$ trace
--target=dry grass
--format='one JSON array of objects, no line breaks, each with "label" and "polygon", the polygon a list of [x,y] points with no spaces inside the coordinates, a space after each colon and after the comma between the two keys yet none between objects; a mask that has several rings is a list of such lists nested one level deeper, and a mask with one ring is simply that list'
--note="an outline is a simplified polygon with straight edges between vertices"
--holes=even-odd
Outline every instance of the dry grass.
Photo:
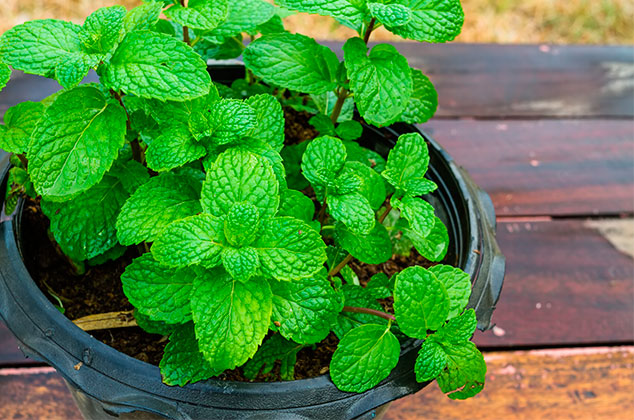
[{"label": "dry grass", "polygon": [[[634,1],[630,0],[462,0],[466,16],[463,32],[458,38],[457,42],[528,43],[577,43],[600,44],[634,44]],[[19,23],[36,18],[59,18],[81,23],[86,15],[100,7],[115,4],[122,4],[130,9],[141,0],[5,0],[0,3],[0,33]],[[338,40],[351,35],[352,31],[338,25],[330,18],[297,15],[287,19],[287,25],[291,30],[308,34],[319,39]],[[398,39],[382,29],[373,34],[374,40],[389,40]]]}]

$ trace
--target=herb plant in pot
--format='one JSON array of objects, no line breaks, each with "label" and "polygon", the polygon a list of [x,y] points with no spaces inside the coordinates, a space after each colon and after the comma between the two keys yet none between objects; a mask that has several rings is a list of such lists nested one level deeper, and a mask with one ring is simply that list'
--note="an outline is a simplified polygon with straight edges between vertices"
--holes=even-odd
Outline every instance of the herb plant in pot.
[{"label": "herb plant in pot", "polygon": [[[64,89],[40,102],[24,102],[8,110],[0,127],[0,147],[7,152],[2,167],[5,190],[0,255],[2,317],[23,344],[26,353],[54,365],[65,378],[86,417],[141,411],[172,418],[347,418],[374,415],[375,408],[437,379],[440,389],[454,399],[469,398],[484,389],[485,360],[470,339],[476,327],[487,328],[501,288],[504,264],[493,235],[494,219],[489,200],[435,143],[409,124],[426,122],[435,112],[438,98],[431,82],[390,44],[367,47],[373,31],[381,26],[405,38],[429,42],[446,42],[458,35],[464,19],[459,1],[277,1],[280,8],[263,1],[185,1],[151,1],[129,11],[117,6],[97,10],[81,25],[54,20],[29,21],[0,36],[0,86],[6,84],[10,68],[57,79]],[[135,323],[165,345],[158,368],[114,350],[77,328],[40,292],[23,261],[27,227],[25,208],[50,218],[49,236],[80,282],[104,264],[123,262],[120,286],[134,309]],[[328,15],[359,33],[343,45],[343,62],[332,50],[303,35],[286,32],[281,19],[289,10]],[[326,364],[317,377],[295,380],[298,357],[310,365],[315,354],[325,354]],[[206,60],[241,57],[246,67],[206,68]],[[100,83],[78,84],[95,68]],[[48,286],[47,295],[65,300]],[[243,33],[252,37],[247,47],[243,42]]]}]

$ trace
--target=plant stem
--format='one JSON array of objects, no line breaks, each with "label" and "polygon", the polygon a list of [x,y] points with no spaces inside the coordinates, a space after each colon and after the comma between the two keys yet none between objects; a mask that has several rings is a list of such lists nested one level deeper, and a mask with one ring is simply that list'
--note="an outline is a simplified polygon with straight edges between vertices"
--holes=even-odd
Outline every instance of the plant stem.
[{"label": "plant stem", "polygon": [[336,124],[341,112],[346,99],[347,99],[349,92],[346,88],[342,88],[337,94],[338,95],[336,105],[335,103],[331,117],[331,121],[335,124]]},{"label": "plant stem", "polygon": [[[132,151],[133,159],[142,164],[142,153],[140,145],[137,138],[129,143]],[[122,100],[122,96],[117,92],[111,89],[110,92],[118,101],[123,108],[125,112],[127,117],[126,122],[127,131],[131,131],[131,126],[130,117],[128,112]]]},{"label": "plant stem", "polygon": [[332,277],[338,274],[353,258],[352,254],[348,254],[346,258],[342,261],[328,273],[328,276]]},{"label": "plant stem", "polygon": [[373,30],[376,22],[376,18],[372,18],[366,30],[364,37],[364,42],[367,44],[369,41],[370,36]]},{"label": "plant stem", "polygon": [[321,226],[322,225],[323,225],[325,218],[326,214],[325,212],[327,205],[326,198],[324,198],[324,201],[322,206],[321,207],[317,218]]},{"label": "plant stem", "polygon": [[389,213],[391,212],[392,208],[391,202],[388,202],[386,209],[383,214],[379,217],[379,223],[383,223],[383,222]]},{"label": "plant stem", "polygon": [[190,43],[189,30],[187,26],[183,26],[183,41],[189,45]]},{"label": "plant stem", "polygon": [[19,159],[21,163],[24,167],[25,171],[28,167],[28,161],[24,155],[25,154],[15,154],[15,156]]},{"label": "plant stem", "polygon": [[390,321],[395,321],[394,315],[380,311],[368,308],[356,307],[348,306],[344,306],[342,310],[346,312],[361,313],[368,314],[377,316]]},{"label": "plant stem", "polygon": [[196,38],[190,43],[190,47],[192,47],[193,48],[198,42],[202,40],[202,37],[200,36],[196,36]]}]

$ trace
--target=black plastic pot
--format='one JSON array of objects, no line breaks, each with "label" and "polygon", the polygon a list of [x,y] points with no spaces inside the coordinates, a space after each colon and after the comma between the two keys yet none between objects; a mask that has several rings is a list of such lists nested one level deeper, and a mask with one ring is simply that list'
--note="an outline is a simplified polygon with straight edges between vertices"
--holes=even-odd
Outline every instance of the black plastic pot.
[{"label": "black plastic pot", "polygon": [[[164,417],[176,419],[374,419],[384,404],[420,390],[425,384],[416,383],[413,371],[417,342],[413,341],[404,347],[398,364],[389,377],[374,388],[361,394],[338,391],[327,375],[295,381],[275,383],[248,383],[211,380],[181,387],[171,387],[162,383],[159,368],[125,355],[98,341],[77,327],[51,304],[34,283],[23,262],[19,245],[29,239],[22,236],[20,210],[14,215],[0,215],[0,315],[20,342],[25,356],[51,364],[62,375],[86,418],[157,418]],[[473,290],[469,306],[475,308],[480,329],[489,329],[491,315],[501,291],[504,273],[505,261],[495,241],[495,216],[489,196],[478,188],[462,168],[458,167],[440,146],[426,136],[429,142],[431,158],[429,178],[440,186],[430,198],[448,228],[451,240],[448,261],[464,269],[472,276]],[[396,125],[387,129],[366,128],[362,144],[386,156],[399,134],[418,130],[412,125]],[[215,80],[230,80],[243,75],[243,69],[234,65],[209,70]],[[0,185],[5,186],[9,164],[8,156],[0,151]],[[4,188],[0,188],[0,205],[4,194]],[[80,369],[74,368],[82,361]]]}]

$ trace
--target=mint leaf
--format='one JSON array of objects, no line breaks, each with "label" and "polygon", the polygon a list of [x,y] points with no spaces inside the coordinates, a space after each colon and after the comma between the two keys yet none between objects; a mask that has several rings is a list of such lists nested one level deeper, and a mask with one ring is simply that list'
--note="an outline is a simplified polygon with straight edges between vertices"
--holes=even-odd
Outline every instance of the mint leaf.
[{"label": "mint leaf", "polygon": [[363,23],[367,13],[365,2],[352,0],[277,0],[276,4],[292,10],[296,10],[301,12],[310,13],[333,17],[341,23],[353,29],[357,30]]},{"label": "mint leaf", "polygon": [[229,11],[229,3],[225,0],[190,0],[185,8],[177,3],[165,11],[165,15],[172,20],[184,26],[194,29],[207,31],[212,30],[219,26],[228,17]]},{"label": "mint leaf", "polygon": [[330,364],[331,379],[338,389],[349,392],[362,392],[374,387],[382,380],[386,378],[398,362],[400,354],[400,345],[397,339],[385,325],[368,324],[356,328],[346,334],[340,342]]},{"label": "mint leaf", "polygon": [[419,351],[415,364],[414,369],[416,376],[416,380],[421,383],[432,380],[438,377],[447,365],[447,356],[443,349],[438,342],[431,338],[428,338],[422,345]]},{"label": "mint leaf", "polygon": [[468,303],[471,293],[471,284],[470,275],[458,268],[440,264],[429,268],[429,269],[444,285],[447,291],[450,301],[449,319],[456,317],[461,313]]},{"label": "mint leaf", "polygon": [[224,39],[235,36],[243,32],[252,32],[260,25],[267,22],[274,15],[275,11],[274,6],[266,2],[259,0],[232,0],[229,4],[229,14],[226,20],[215,29],[209,33],[203,36],[210,41],[216,43],[221,43]]},{"label": "mint leaf", "polygon": [[265,94],[259,94],[246,99],[245,103],[250,106],[255,110],[258,122],[256,131],[251,136],[270,145],[275,151],[280,152],[284,144],[284,128],[285,124],[284,115],[281,105],[277,99],[271,95]]},{"label": "mint leaf", "polygon": [[320,135],[324,136],[328,135],[329,136],[335,136],[336,134],[335,130],[335,126],[331,119],[326,115],[319,113],[310,118],[309,123],[311,125],[318,131]]},{"label": "mint leaf", "polygon": [[112,165],[125,141],[126,123],[126,112],[118,102],[110,98],[106,98],[98,88],[91,86],[81,86],[60,94],[48,108],[34,132],[28,149],[29,168],[34,185],[38,193],[46,197],[60,199],[86,190],[100,181],[105,173]]},{"label": "mint leaf", "polygon": [[43,211],[51,221],[50,230],[65,254],[75,261],[82,261],[100,255],[117,244],[115,224],[119,213],[129,195],[119,180],[115,177],[108,174],[104,176],[101,182],[71,200],[63,202],[53,202],[44,198],[41,203]]},{"label": "mint leaf", "polygon": [[[386,320],[369,314],[349,312],[343,311],[338,315],[337,320],[332,329],[340,340],[351,330],[361,325],[368,324],[387,324]],[[344,297],[344,305],[352,307],[363,307],[381,311],[383,310],[369,291],[358,285],[344,284],[341,290]]]},{"label": "mint leaf", "polygon": [[172,333],[176,326],[177,329],[178,325],[168,324],[162,321],[153,321],[148,317],[140,313],[136,308],[133,312],[133,315],[139,327],[150,334],[154,334],[166,336]]},{"label": "mint leaf", "polygon": [[385,169],[386,163],[385,159],[375,151],[362,147],[358,143],[347,141],[344,144],[348,156],[347,159],[350,162],[360,162],[380,173]]},{"label": "mint leaf", "polygon": [[77,54],[75,55],[70,55],[62,62],[57,65],[55,72],[55,78],[64,89],[71,89],[79,84],[86,76],[90,69],[90,65],[88,57],[82,54]]},{"label": "mint leaf", "polygon": [[118,259],[122,257],[126,252],[127,248],[117,243],[115,246],[109,249],[103,253],[94,257],[90,259],[86,260],[86,264],[90,266],[98,266],[103,264],[109,261],[113,261]]},{"label": "mint leaf", "polygon": [[395,277],[390,278],[384,273],[380,272],[372,276],[370,280],[366,286],[366,290],[376,299],[382,299],[387,298],[391,296],[393,292]]},{"label": "mint leaf", "polygon": [[483,389],[486,375],[486,364],[481,353],[472,342],[467,342],[459,346],[442,346],[447,356],[447,366],[437,379],[437,382],[441,390],[445,393],[449,393],[448,397],[455,400],[459,400],[466,399],[475,395]]},{"label": "mint leaf", "polygon": [[281,190],[287,188],[286,175],[284,164],[281,155],[268,143],[253,137],[249,137],[244,139],[238,144],[235,146],[236,148],[256,154],[267,160],[272,167]]},{"label": "mint leaf", "polygon": [[411,71],[406,58],[401,55],[394,46],[386,44],[380,44],[372,48],[371,53],[367,56],[367,46],[361,38],[351,38],[343,46],[345,62],[351,89],[354,93],[355,102],[361,115],[367,122],[379,126],[388,125],[396,121],[405,109],[413,90],[413,84]]},{"label": "mint leaf", "polygon": [[459,345],[469,341],[472,337],[477,326],[477,321],[474,308],[471,308],[463,313],[463,314],[449,320],[449,322],[440,328],[437,332],[433,334],[434,339],[440,342],[444,345]]},{"label": "mint leaf", "polygon": [[421,236],[414,230],[403,228],[403,231],[406,237],[411,240],[415,248],[422,256],[431,261],[437,262],[443,259],[447,252],[449,242],[449,238],[447,229],[441,220],[436,216],[434,226],[429,234],[425,237]]},{"label": "mint leaf", "polygon": [[140,5],[127,12],[123,22],[124,30],[125,33],[140,30],[152,30],[158,22],[163,6],[162,2],[157,2],[151,1]]},{"label": "mint leaf", "polygon": [[4,150],[9,153],[21,154],[27,150],[30,138],[35,128],[45,111],[45,107],[41,103],[26,101],[9,108],[4,115],[4,126],[0,126],[0,149]]},{"label": "mint leaf", "polygon": [[392,205],[401,211],[401,216],[405,218],[409,223],[409,227],[418,235],[422,237],[427,237],[431,232],[434,227],[436,218],[434,208],[430,204],[419,198],[406,196],[401,200],[392,200]]},{"label": "mint leaf", "polygon": [[336,129],[336,135],[343,140],[348,141],[356,140],[361,137],[363,130],[363,126],[357,121],[352,120],[348,121],[345,121],[339,124]]},{"label": "mint leaf", "polygon": [[128,265],[121,277],[123,291],[130,302],[141,314],[146,316],[153,321],[161,321],[171,324],[181,324],[191,320],[190,296],[195,276],[194,271],[188,268],[180,269],[169,268],[155,260],[151,253],[145,253]]},{"label": "mint leaf", "polygon": [[421,267],[416,266],[406,268],[397,275],[395,283],[394,296],[394,313],[399,326],[403,332],[410,337],[423,339],[427,336],[427,330],[437,330],[446,321],[449,310],[449,299],[444,285],[429,271]]},{"label": "mint leaf", "polygon": [[358,234],[350,230],[340,223],[335,224],[335,238],[338,243],[358,260],[367,264],[380,264],[389,260],[392,256],[392,244],[386,229],[381,223],[376,223],[373,229],[366,235]]},{"label": "mint leaf", "polygon": [[125,159],[120,158],[113,166],[110,172],[110,174],[118,178],[118,179],[122,184],[124,188],[129,194],[133,194],[138,188],[149,180],[149,174],[147,168],[140,163],[129,158]]},{"label": "mint leaf", "polygon": [[325,186],[336,178],[343,168],[346,158],[346,150],[340,140],[330,136],[323,136],[315,139],[309,143],[303,155],[301,166],[303,175],[309,180],[314,187]]},{"label": "mint leaf", "polygon": [[228,241],[232,246],[239,247],[250,245],[256,237],[260,220],[259,211],[253,204],[247,203],[235,203],[231,208],[227,214],[224,221],[224,234]]},{"label": "mint leaf", "polygon": [[174,100],[181,101],[195,98],[209,93],[211,81],[206,69],[206,64],[190,47],[168,35],[145,31],[135,31],[127,34],[112,56],[101,76],[101,82],[109,88],[144,98],[154,98],[162,100]]},{"label": "mint leaf", "polygon": [[372,16],[379,22],[387,26],[401,26],[410,22],[412,18],[412,13],[411,9],[401,4],[393,3],[395,4],[386,4],[377,2],[375,3],[368,3],[368,8]]},{"label": "mint leaf", "polygon": [[464,13],[461,6],[460,0],[429,0],[425,1],[415,0],[407,0],[403,2],[411,11],[411,19],[406,24],[394,25],[384,22],[387,29],[395,34],[405,38],[423,42],[445,42],[453,40],[460,32],[464,21]]},{"label": "mint leaf", "polygon": [[[203,39],[194,45],[194,50],[205,60],[222,60],[235,59],[239,57],[244,49],[244,46],[241,33],[234,37],[230,37],[221,43],[213,43]],[[228,91],[232,90],[225,86]]]},{"label": "mint leaf", "polygon": [[423,138],[419,133],[409,133],[400,136],[396,144],[389,154],[385,171],[381,174],[391,185],[409,195],[414,196],[422,195],[430,192],[430,188],[435,187],[435,184],[425,179],[424,176],[427,171],[429,164],[429,156],[427,144]]},{"label": "mint leaf", "polygon": [[10,79],[11,74],[12,74],[11,70],[9,66],[1,62],[0,63],[0,92],[6,86]]},{"label": "mint leaf", "polygon": [[217,269],[198,276],[195,281],[191,301],[196,334],[201,352],[214,370],[221,371],[241,365],[253,356],[267,333],[272,309],[272,300],[270,286],[263,278],[243,283],[234,280],[222,270]]},{"label": "mint leaf", "polygon": [[166,173],[152,178],[148,182],[137,189],[124,206],[117,222],[117,236],[122,245],[131,245],[138,244],[144,241],[153,242],[166,226],[176,220],[197,214],[202,210],[199,202],[200,198],[200,183],[192,177],[170,173]]},{"label": "mint leaf", "polygon": [[[314,94],[310,96],[317,108],[317,112],[326,115],[332,115],[335,105],[337,101],[337,97],[333,91],[329,91],[321,94]],[[339,117],[337,120],[338,124],[352,119],[354,114],[355,107],[354,98],[350,97],[345,100]],[[314,114],[316,112],[311,106],[307,111]],[[306,109],[297,109],[301,111]]]},{"label": "mint leaf", "polygon": [[81,30],[81,26],[72,23],[50,19],[30,21],[14,27],[5,32],[0,38],[0,60],[18,70],[47,77],[54,77],[55,69],[58,64],[64,62],[68,57],[83,52],[78,35]]},{"label": "mint leaf", "polygon": [[154,257],[161,263],[170,267],[185,267],[190,265],[199,264],[209,268],[215,267],[221,263],[221,253],[225,247],[222,220],[207,214],[200,214],[175,221],[168,225],[159,235],[154,242],[151,249]]},{"label": "mint leaf", "polygon": [[385,183],[378,172],[361,162],[350,161],[345,164],[346,169],[358,176],[361,182],[358,192],[366,198],[373,210],[377,210],[384,204],[386,197]]},{"label": "mint leaf", "polygon": [[318,94],[333,90],[336,86],[335,77],[339,62],[335,54],[328,47],[319,45],[311,38],[298,34],[282,33],[264,36],[249,44],[243,55],[246,66],[256,75],[268,83],[304,93]]},{"label": "mint leaf", "polygon": [[288,187],[297,190],[302,190],[309,186],[310,184],[301,172],[301,167],[302,157],[309,143],[308,141],[297,144],[285,146],[280,153],[283,160],[283,164],[285,169]]},{"label": "mint leaf", "polygon": [[252,246],[257,249],[264,273],[278,280],[288,281],[304,278],[311,276],[321,269],[326,259],[326,247],[319,233],[302,221],[288,217],[280,217],[262,221],[260,228],[259,236]]},{"label": "mint leaf", "polygon": [[244,283],[256,275],[260,274],[260,263],[257,251],[251,247],[245,246],[246,247],[236,248],[228,247],[222,250],[222,263],[225,268],[232,278]]},{"label": "mint leaf", "polygon": [[286,216],[292,217],[308,223],[312,222],[315,211],[315,206],[312,200],[301,192],[295,190],[287,189],[282,192],[280,204],[278,211],[277,216],[281,217]]},{"label": "mint leaf", "polygon": [[264,342],[253,357],[243,367],[244,376],[251,380],[255,379],[260,372],[265,375],[271,372],[274,367],[277,360],[281,361],[280,373],[281,379],[287,381],[294,380],[294,370],[297,354],[304,346],[285,339],[279,334],[275,334]]},{"label": "mint leaf", "polygon": [[169,341],[165,348],[164,353],[159,365],[162,377],[164,383],[171,386],[183,386],[190,382],[193,383],[219,375],[222,371],[213,368],[200,351],[192,323],[187,323],[174,330],[170,336]]},{"label": "mint leaf", "polygon": [[413,92],[405,109],[399,120],[412,124],[421,124],[427,122],[436,112],[438,105],[438,95],[431,81],[418,69],[412,69],[413,87]]},{"label": "mint leaf", "polygon": [[224,99],[214,105],[206,116],[208,124],[206,131],[194,136],[199,140],[203,137],[210,137],[210,142],[220,145],[230,143],[248,135],[257,127],[257,115],[254,109],[244,102],[239,100]]},{"label": "mint leaf", "polygon": [[87,17],[81,30],[78,35],[86,51],[90,53],[97,53],[106,54],[114,47],[119,40],[120,34],[123,28],[123,21],[128,11],[122,6],[113,6],[98,9]]},{"label": "mint leaf", "polygon": [[201,158],[207,154],[205,147],[201,144],[195,142],[186,126],[182,125],[173,125],[159,131],[160,135],[151,141],[146,151],[146,158],[148,167],[156,171],[167,171],[181,166]]},{"label": "mint leaf", "polygon": [[276,213],[279,205],[279,184],[271,166],[266,160],[252,153],[237,149],[230,149],[220,155],[207,174],[207,178],[203,185],[201,204],[205,212],[221,217],[227,213],[235,203],[251,203],[257,207],[261,217],[271,217]]},{"label": "mint leaf", "polygon": [[375,225],[375,215],[367,199],[359,193],[351,193],[340,195],[333,194],[328,196],[328,204],[331,215],[337,220],[342,222],[349,229],[359,235],[365,235],[370,233]]},{"label": "mint leaf", "polygon": [[331,327],[342,307],[339,297],[325,277],[320,275],[289,282],[270,281],[273,298],[273,308],[272,321],[280,322],[279,331],[285,338],[303,344],[311,344],[320,342],[329,334]]}]

